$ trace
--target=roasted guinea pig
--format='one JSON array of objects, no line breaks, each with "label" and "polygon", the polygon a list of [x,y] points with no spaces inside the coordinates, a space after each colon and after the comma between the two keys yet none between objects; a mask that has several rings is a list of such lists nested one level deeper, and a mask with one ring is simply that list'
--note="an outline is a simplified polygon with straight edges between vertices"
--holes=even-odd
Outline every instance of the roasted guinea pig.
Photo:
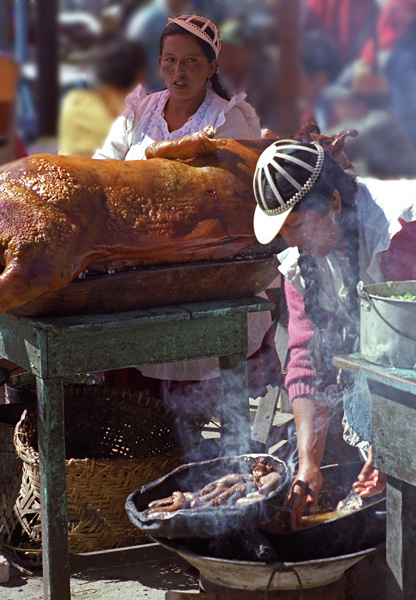
[{"label": "roasted guinea pig", "polygon": [[251,474],[229,473],[192,492],[188,491],[175,491],[168,497],[151,501],[148,506],[147,516],[152,517],[163,518],[178,510],[189,508],[209,508],[218,506],[251,504],[263,500],[277,489],[281,476],[276,467],[269,463],[263,458],[258,458],[255,462]]},{"label": "roasted guinea pig", "polygon": [[[230,259],[259,245],[255,237],[252,225],[255,203],[252,187],[252,180],[258,156],[274,139],[246,140],[216,140],[212,128],[204,130],[181,139],[156,143],[147,150],[148,161],[97,160],[44,154],[31,156],[6,165],[0,169],[0,265],[4,267],[0,280],[0,312],[11,311],[45,294],[65,287],[87,269],[103,271],[141,265],[169,264],[199,261]],[[311,130],[303,129],[301,135],[311,139]]]}]

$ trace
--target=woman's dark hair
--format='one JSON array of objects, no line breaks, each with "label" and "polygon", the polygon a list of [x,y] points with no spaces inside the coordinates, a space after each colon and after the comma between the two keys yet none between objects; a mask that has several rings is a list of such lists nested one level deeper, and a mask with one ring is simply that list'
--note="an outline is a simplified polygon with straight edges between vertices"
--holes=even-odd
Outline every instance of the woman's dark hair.
[{"label": "woman's dark hair", "polygon": [[147,55],[144,45],[137,41],[129,40],[116,37],[101,42],[96,51],[94,58],[94,65],[97,81],[101,84],[110,85],[119,88],[123,90],[127,90],[137,83],[137,78],[140,73],[144,74],[147,68]]},{"label": "woman's dark hair", "polygon": [[[159,43],[159,49],[160,55],[162,55],[165,39],[168,37],[178,35],[189,36],[196,40],[209,64],[216,58],[214,50],[209,44],[209,43],[187,31],[182,27],[175,23],[169,23],[165,28],[161,35]],[[221,97],[227,100],[230,99],[226,92],[221,86],[217,72],[215,72],[210,78],[213,91]],[[210,27],[206,27],[206,32],[214,37],[213,33]]]},{"label": "woman's dark hair", "polygon": [[[358,188],[355,178],[345,172],[329,154],[325,153],[323,168],[311,191],[294,206],[293,212],[308,210],[314,210],[323,214],[328,211],[335,191],[339,192],[342,203],[339,224],[343,229],[348,246],[348,257],[349,271],[343,274],[350,302],[349,319],[340,325],[343,329],[343,351],[349,353],[355,350],[358,340],[359,306],[357,288],[359,277],[358,252],[358,224],[355,197]],[[331,383],[335,383],[336,371],[332,364],[334,352],[330,345],[330,340],[324,339],[322,313],[318,302],[320,283],[317,263],[315,257],[300,254],[298,263],[305,286],[304,300],[306,313],[310,318],[314,327],[314,334],[311,345],[312,362],[317,378],[317,389],[322,391]],[[303,186],[311,173],[288,160],[279,160],[279,164]],[[273,171],[273,178],[284,200],[289,200],[295,192],[294,187],[277,171]],[[287,152],[294,155],[298,158],[314,166],[316,161],[316,156],[306,151],[292,150]],[[265,196],[269,208],[278,207],[278,202],[269,186],[265,185]]]}]

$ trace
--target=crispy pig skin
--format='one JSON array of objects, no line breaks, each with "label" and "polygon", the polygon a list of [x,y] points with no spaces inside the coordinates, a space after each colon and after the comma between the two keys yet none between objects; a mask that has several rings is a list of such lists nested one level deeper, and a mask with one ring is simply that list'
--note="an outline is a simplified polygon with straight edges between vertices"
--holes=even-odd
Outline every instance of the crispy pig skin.
[{"label": "crispy pig skin", "polygon": [[[164,141],[159,151],[157,143],[152,149],[155,158],[143,161],[98,160],[56,155],[34,155],[0,167],[0,264],[5,267],[0,277],[0,312],[5,312],[23,305],[46,293],[65,287],[85,269],[108,269],[122,266],[179,263],[194,261],[230,259],[242,251],[258,246],[252,227],[255,201],[251,185],[257,158],[273,140],[214,140],[202,135],[200,141],[193,135],[190,140],[172,141],[172,150]],[[158,157],[158,153],[168,155],[170,159]]]},{"label": "crispy pig skin", "polygon": [[[259,246],[253,231],[254,200],[252,181],[258,157],[273,142],[273,138],[254,140],[215,139],[212,127],[179,139],[154,143],[147,151],[150,160],[140,161],[99,160],[45,154],[31,156],[0,167],[0,266],[5,267],[0,277],[0,313],[15,309],[45,294],[65,287],[86,269],[103,271],[127,266],[182,263],[196,261],[230,259],[242,252]],[[304,141],[318,140],[344,168],[350,165],[343,151],[347,131],[330,138],[320,134],[315,123],[307,123],[293,138]]]}]

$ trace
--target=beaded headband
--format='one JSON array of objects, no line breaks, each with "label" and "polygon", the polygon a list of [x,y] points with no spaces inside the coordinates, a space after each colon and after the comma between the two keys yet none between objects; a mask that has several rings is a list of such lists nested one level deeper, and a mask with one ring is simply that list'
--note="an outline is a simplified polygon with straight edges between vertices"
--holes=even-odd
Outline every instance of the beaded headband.
[{"label": "beaded headband", "polygon": [[[221,42],[219,30],[214,23],[205,17],[198,15],[182,15],[175,18],[168,18],[168,23],[174,23],[207,42],[214,51],[216,58],[218,57],[221,49]],[[215,36],[213,38],[205,31],[209,27]]]},{"label": "beaded headband", "polygon": [[[312,142],[308,145],[289,139],[284,139],[276,141],[262,153],[257,163],[253,181],[254,193],[257,203],[264,213],[270,216],[278,215],[290,209],[308,193],[320,175],[324,161],[324,151],[321,145],[316,142]],[[274,159],[284,159],[296,164],[311,173],[306,182],[302,185],[297,181]],[[271,175],[271,168],[280,173],[297,191],[288,201],[284,201]],[[306,151],[317,155],[317,160],[314,167],[305,162],[300,159],[281,151],[291,149]],[[264,194],[262,182],[263,175],[265,177],[280,205],[279,207],[272,209],[268,207]]]}]

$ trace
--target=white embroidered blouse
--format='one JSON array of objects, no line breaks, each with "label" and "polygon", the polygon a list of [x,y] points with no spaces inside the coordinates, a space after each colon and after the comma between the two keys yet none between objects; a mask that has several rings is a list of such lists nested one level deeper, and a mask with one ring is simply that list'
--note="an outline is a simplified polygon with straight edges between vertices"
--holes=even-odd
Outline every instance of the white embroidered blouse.
[{"label": "white embroidered blouse", "polygon": [[155,141],[159,141],[178,138],[198,131],[210,124],[215,130],[217,138],[248,139],[260,138],[261,134],[260,122],[252,106],[245,101],[246,93],[236,94],[229,102],[208,89],[204,100],[199,108],[180,129],[169,132],[167,124],[164,118],[164,109],[169,96],[169,91],[165,90],[147,95],[140,84],[126,99],[126,108],[113,124],[102,148],[96,151],[93,158],[100,159],[145,160],[145,148]]}]

